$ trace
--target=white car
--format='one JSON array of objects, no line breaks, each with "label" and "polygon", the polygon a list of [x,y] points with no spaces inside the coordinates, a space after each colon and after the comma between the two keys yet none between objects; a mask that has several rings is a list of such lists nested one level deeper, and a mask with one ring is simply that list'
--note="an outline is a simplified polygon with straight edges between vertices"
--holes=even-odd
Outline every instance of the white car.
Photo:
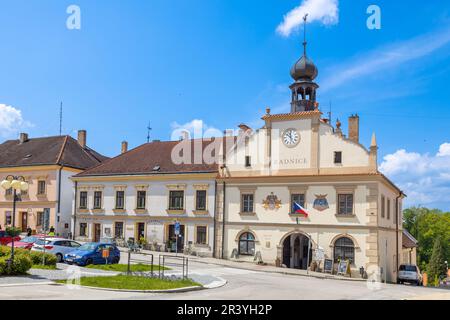
[{"label": "white car", "polygon": [[419,269],[416,265],[404,265],[406,264],[399,266],[398,280],[398,284],[406,283],[410,283],[418,286],[422,284],[422,276]]},{"label": "white car", "polygon": [[33,246],[31,250],[34,251],[44,252],[52,254],[56,256],[59,263],[63,262],[63,258],[65,254],[77,249],[81,246],[81,244],[72,240],[65,239],[61,238],[56,238],[46,239],[42,238],[37,241]]}]

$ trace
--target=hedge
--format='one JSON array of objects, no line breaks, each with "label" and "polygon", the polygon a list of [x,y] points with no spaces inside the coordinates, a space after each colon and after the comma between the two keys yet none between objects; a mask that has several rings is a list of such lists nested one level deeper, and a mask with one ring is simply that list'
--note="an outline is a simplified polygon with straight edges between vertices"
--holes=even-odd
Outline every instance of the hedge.
[{"label": "hedge", "polygon": [[37,265],[42,264],[44,255],[45,257],[45,266],[56,266],[57,261],[56,256],[48,253],[36,252],[18,248],[15,249],[15,254],[14,263],[12,266],[11,271],[8,265],[8,260],[10,259],[11,251],[11,247],[0,246],[0,276],[5,275],[22,275],[27,273],[29,269],[31,269],[33,265]]}]

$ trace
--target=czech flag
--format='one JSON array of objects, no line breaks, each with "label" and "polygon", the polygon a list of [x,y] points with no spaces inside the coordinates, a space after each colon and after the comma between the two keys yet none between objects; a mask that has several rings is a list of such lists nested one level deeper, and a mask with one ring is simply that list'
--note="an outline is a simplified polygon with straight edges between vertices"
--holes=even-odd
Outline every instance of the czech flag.
[{"label": "czech flag", "polygon": [[295,202],[294,203],[294,214],[299,214],[305,216],[307,218],[309,217],[309,213],[307,212],[305,208],[304,208],[299,204]]}]

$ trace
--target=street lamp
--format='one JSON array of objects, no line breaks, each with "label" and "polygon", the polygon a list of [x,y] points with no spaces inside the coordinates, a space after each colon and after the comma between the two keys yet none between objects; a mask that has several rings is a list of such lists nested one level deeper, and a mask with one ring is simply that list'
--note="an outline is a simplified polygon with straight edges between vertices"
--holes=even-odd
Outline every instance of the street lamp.
[{"label": "street lamp", "polygon": [[[24,177],[18,176],[8,175],[0,184],[3,189],[8,190],[12,189],[13,193],[13,203],[12,224],[12,228],[14,231],[15,225],[16,202],[20,201],[20,198],[16,191],[27,191],[29,186]],[[12,236],[10,267],[14,260],[14,236]]]}]

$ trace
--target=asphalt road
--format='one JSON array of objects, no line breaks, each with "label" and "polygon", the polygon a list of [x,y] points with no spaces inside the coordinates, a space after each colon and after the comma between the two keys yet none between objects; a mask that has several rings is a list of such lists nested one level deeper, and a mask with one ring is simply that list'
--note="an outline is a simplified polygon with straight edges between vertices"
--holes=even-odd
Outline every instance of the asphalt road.
[{"label": "asphalt road", "polygon": [[312,278],[301,276],[294,276],[272,273],[244,270],[215,265],[193,262],[189,266],[192,273],[221,277],[229,282],[221,288],[184,293],[168,294],[146,294],[103,291],[81,288],[71,288],[46,284],[30,283],[24,283],[0,288],[0,299],[11,299],[15,300],[26,299],[41,299],[45,300],[58,299],[68,300],[115,299],[152,300],[163,299],[188,300],[252,300],[256,299],[265,300],[311,300],[322,299],[327,300],[346,299],[357,300],[412,299],[450,299],[450,291],[405,285],[382,285],[378,288],[369,288],[366,282],[360,282]]}]

